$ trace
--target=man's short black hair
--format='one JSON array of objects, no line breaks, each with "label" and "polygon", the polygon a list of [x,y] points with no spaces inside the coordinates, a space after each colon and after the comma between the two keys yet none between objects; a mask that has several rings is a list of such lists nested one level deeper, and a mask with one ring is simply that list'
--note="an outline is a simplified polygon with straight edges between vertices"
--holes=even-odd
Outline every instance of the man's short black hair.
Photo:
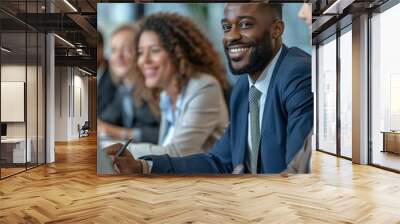
[{"label": "man's short black hair", "polygon": [[282,4],[280,3],[259,3],[262,5],[268,7],[272,10],[275,15],[273,15],[275,19],[282,20]]},{"label": "man's short black hair", "polygon": [[271,6],[277,14],[278,15],[276,15],[279,20],[282,20],[282,13],[283,15],[282,10],[282,4],[278,3],[273,3],[275,4],[271,4]]}]

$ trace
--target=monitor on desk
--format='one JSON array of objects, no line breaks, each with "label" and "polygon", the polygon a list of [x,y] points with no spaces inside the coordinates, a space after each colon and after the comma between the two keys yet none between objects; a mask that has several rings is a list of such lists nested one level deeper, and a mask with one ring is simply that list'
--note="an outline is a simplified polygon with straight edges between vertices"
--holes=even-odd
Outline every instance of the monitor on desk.
[{"label": "monitor on desk", "polygon": [[1,123],[1,136],[2,138],[7,136],[7,124],[5,123]]}]

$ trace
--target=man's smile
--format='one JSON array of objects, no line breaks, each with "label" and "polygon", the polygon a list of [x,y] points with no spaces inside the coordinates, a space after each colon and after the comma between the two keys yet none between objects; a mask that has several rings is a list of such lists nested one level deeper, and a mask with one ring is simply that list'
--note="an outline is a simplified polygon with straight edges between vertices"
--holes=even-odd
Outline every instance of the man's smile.
[{"label": "man's smile", "polygon": [[229,57],[233,62],[241,61],[246,55],[248,55],[251,50],[251,48],[250,46],[240,45],[242,46],[237,45],[235,46],[231,46],[227,48]]}]

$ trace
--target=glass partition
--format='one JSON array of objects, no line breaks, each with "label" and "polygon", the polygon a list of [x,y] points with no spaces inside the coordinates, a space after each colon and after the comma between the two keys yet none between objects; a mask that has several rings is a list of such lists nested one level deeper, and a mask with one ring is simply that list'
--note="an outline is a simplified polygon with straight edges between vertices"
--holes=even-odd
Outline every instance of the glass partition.
[{"label": "glass partition", "polygon": [[0,41],[1,53],[0,59],[1,103],[0,108],[1,132],[0,157],[0,178],[2,179],[11,175],[27,170],[45,162],[45,92],[46,87],[45,82],[45,61],[46,57],[45,46],[46,42],[45,38],[45,34],[16,18],[22,18],[29,13],[40,13],[44,12],[43,6],[46,1],[0,1],[0,7],[16,11],[13,13],[8,13],[0,12]]},{"label": "glass partition", "polygon": [[27,129],[26,120],[26,91],[27,87],[26,83],[27,71],[27,50],[26,45],[27,37],[25,31],[20,32],[3,32],[1,35],[1,44],[2,48],[1,53],[1,104],[0,108],[1,112],[2,136],[1,141],[1,148],[2,168],[1,172],[3,178],[25,170],[26,168],[26,162],[30,162],[31,153],[26,137]]},{"label": "glass partition", "polygon": [[319,118],[318,127],[318,149],[327,152],[336,154],[336,109],[336,95],[337,97],[336,82],[337,77],[336,70],[336,38],[334,36],[319,46],[318,51],[318,108],[318,120]]}]

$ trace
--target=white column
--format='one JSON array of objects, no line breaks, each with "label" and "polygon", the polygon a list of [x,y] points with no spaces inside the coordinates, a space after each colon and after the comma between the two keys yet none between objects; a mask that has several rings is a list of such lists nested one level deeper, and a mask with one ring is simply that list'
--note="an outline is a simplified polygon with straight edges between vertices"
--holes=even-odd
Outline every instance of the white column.
[{"label": "white column", "polygon": [[55,162],[55,147],[54,143],[55,129],[55,51],[54,34],[47,34],[46,39],[46,45],[47,50],[46,54],[47,68],[46,67],[47,73],[46,80],[47,90],[46,94],[47,99],[46,118],[47,123],[46,130],[46,141],[47,145],[46,152],[46,163],[50,163]]},{"label": "white column", "polygon": [[[46,35],[46,163],[51,163],[55,162],[55,146],[54,142],[55,130],[55,44],[54,35],[50,33]],[[54,5],[50,1],[46,2],[47,12],[54,12]]]},{"label": "white column", "polygon": [[352,36],[352,53],[353,51],[352,60],[353,64],[352,95],[353,95],[352,104],[352,161],[358,164],[368,164],[368,38],[368,19],[367,15],[363,15],[353,20],[352,29],[353,33]]}]

